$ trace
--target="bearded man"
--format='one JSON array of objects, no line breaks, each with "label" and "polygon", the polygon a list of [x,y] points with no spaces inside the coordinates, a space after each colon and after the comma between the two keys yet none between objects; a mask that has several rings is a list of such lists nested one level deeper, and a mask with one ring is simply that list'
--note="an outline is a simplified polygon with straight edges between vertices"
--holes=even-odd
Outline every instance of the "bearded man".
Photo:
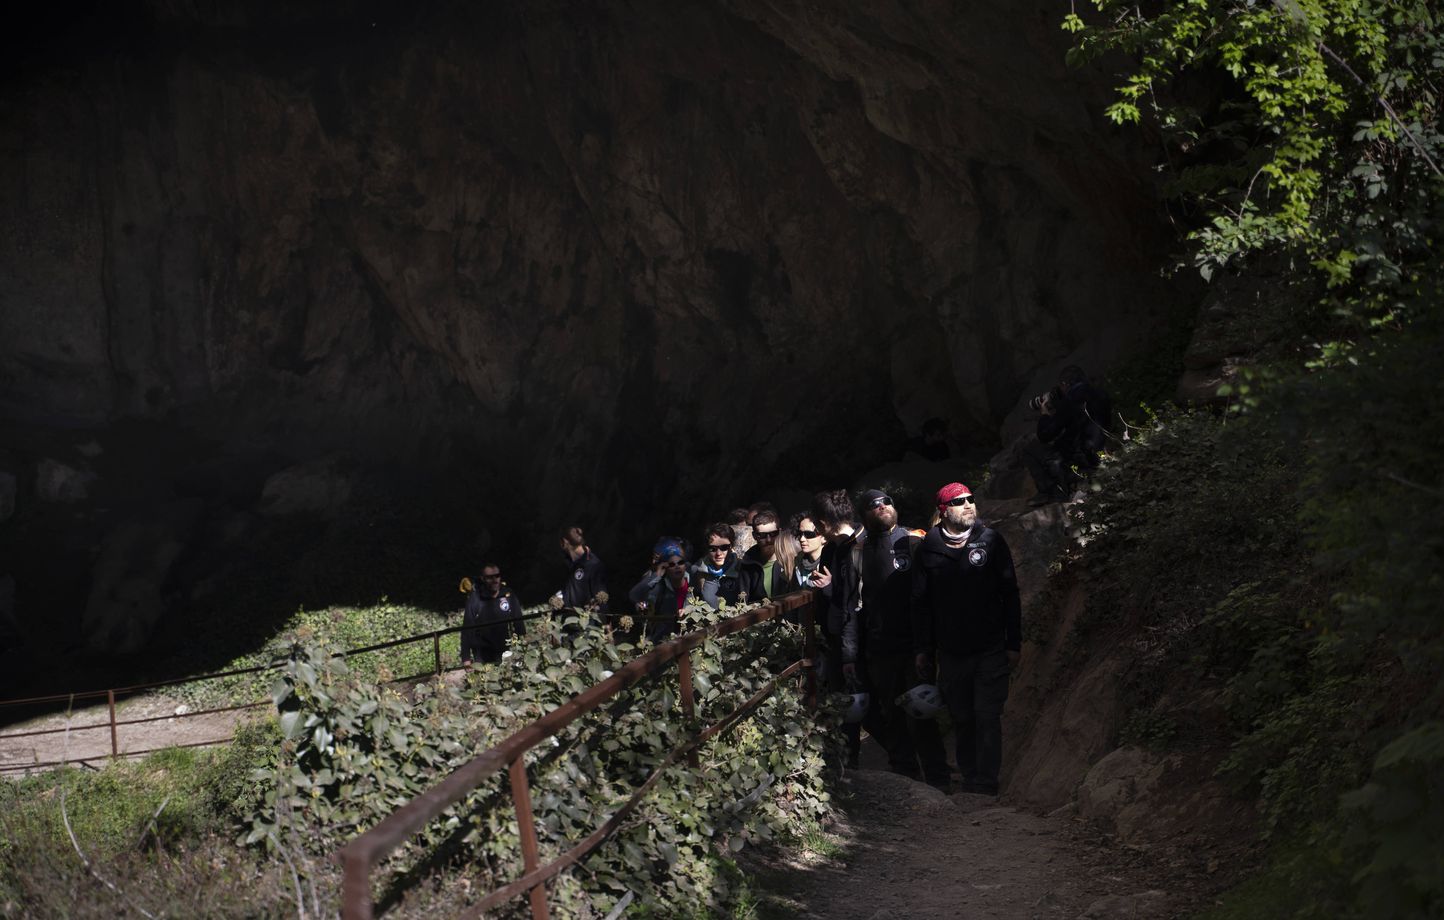
[{"label": "bearded man", "polygon": [[942,486],[936,497],[941,522],[927,533],[918,550],[912,580],[911,611],[917,670],[927,676],[937,667],[938,685],[955,728],[957,765],[964,779],[963,792],[997,795],[1002,745],[1001,717],[1007,696],[1010,673],[1019,660],[1021,644],[1021,605],[1012,557],[1003,535],[979,522],[974,498],[969,488],[957,482]]}]

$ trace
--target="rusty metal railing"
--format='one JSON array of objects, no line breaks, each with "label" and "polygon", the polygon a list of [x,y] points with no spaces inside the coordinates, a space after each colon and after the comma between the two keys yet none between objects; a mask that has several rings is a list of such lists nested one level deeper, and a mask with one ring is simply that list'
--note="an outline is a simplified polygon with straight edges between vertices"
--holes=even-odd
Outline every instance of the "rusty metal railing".
[{"label": "rusty metal railing", "polygon": [[[125,726],[198,717],[259,708],[270,705],[269,700],[130,719],[117,719],[117,700],[152,690],[231,677],[262,673],[280,668],[285,662],[277,661],[267,664],[108,689],[49,695],[0,701],[0,707],[21,706],[37,706],[61,702],[73,707],[76,701],[105,698],[107,710],[107,721],[52,728],[0,733],[0,741],[61,734],[73,734],[108,729],[110,737],[110,758],[131,757],[152,753],[165,747],[199,747],[226,743],[233,739],[233,735],[203,741],[134,750],[121,751],[119,729]],[[346,658],[416,643],[432,642],[435,671],[396,678],[394,682],[403,683],[443,672],[441,637],[479,627],[461,624],[344,651],[339,654]],[[50,760],[0,763],[0,774],[80,763],[105,758],[105,753]],[[485,627],[504,626],[559,614],[549,608],[487,623]]]},{"label": "rusty metal railing", "polygon": [[[378,863],[431,821],[502,769],[508,772],[521,843],[524,875],[487,896],[462,916],[473,917],[526,893],[534,920],[549,919],[545,883],[592,852],[611,835],[661,777],[663,771],[685,756],[695,765],[695,753],[702,743],[746,718],[783,680],[803,672],[808,707],[816,706],[815,590],[788,595],[742,614],[661,644],[459,767],[342,848],[337,855],[343,866],[343,920],[373,920],[374,908],[371,876]],[[525,761],[526,753],[625,690],[676,662],[682,712],[689,722],[696,716],[690,653],[709,638],[734,634],[793,610],[803,611],[804,657],[787,668],[735,710],[670,752],[619,810],[591,834],[546,865],[541,865]]]}]

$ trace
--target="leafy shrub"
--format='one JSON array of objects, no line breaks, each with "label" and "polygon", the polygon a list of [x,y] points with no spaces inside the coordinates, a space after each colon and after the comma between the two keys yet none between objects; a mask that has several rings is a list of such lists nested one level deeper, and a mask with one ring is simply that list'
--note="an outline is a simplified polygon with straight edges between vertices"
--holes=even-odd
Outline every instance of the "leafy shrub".
[{"label": "leafy shrub", "polygon": [[[384,599],[377,606],[359,608],[339,607],[297,611],[287,622],[277,638],[259,650],[235,658],[218,670],[225,671],[264,666],[284,660],[294,641],[318,641],[343,651],[379,644],[461,624],[459,614],[439,614],[419,608],[388,603]],[[239,675],[180,684],[168,693],[197,707],[242,703],[266,699],[274,674],[262,673]],[[423,641],[354,656],[350,667],[366,677],[405,677],[430,673],[436,668],[432,642]],[[443,669],[459,666],[460,653],[458,633],[441,637]]]},{"label": "leafy shrub", "polygon": [[[548,617],[512,643],[510,659],[472,669],[463,688],[439,682],[414,688],[407,696],[359,676],[324,646],[297,643],[274,688],[287,752],[247,839],[280,851],[327,854],[488,746],[562,703],[640,651],[592,631],[569,637]],[[754,717],[700,749],[700,769],[674,765],[610,842],[550,887],[550,898],[569,916],[607,909],[628,891],[656,910],[727,901],[730,887],[714,856],[814,823],[830,809],[822,778],[823,733],[793,687],[781,686],[758,709]],[[725,639],[711,638],[693,654],[698,726],[685,724],[677,696],[675,669],[628,689],[598,718],[584,718],[526,756],[543,860],[551,859],[602,824],[671,750],[700,727],[727,714],[801,653],[798,628],[776,621]],[[387,862],[384,874],[388,897],[437,868],[464,863],[473,892],[492,890],[522,874],[516,824],[505,774],[500,772],[439,818]],[[695,604],[686,613],[690,625],[705,625],[725,615]]]}]

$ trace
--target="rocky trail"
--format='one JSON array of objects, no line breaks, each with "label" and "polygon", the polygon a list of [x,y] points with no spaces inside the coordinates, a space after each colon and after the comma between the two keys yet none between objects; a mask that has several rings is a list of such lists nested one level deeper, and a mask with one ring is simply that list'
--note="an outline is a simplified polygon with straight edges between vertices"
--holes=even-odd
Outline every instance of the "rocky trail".
[{"label": "rocky trail", "polygon": [[960,793],[949,794],[880,768],[850,771],[840,797],[842,818],[832,830],[838,850],[826,857],[810,852],[786,862],[747,867],[764,893],[758,916],[767,920],[796,917],[832,920],[903,920],[921,918],[1032,920],[1036,918],[1096,919],[1172,917],[1184,912],[1186,899],[1151,886],[1149,871],[1117,853],[1085,840],[1066,810],[1046,816],[1035,815],[989,797]]}]

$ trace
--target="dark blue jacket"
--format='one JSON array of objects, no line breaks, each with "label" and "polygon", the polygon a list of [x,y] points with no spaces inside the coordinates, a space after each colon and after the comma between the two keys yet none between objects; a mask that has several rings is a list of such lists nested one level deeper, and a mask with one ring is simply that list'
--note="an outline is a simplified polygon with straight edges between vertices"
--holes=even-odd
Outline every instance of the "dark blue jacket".
[{"label": "dark blue jacket", "polygon": [[481,579],[473,579],[473,586],[466,600],[463,624],[467,628],[460,633],[461,657],[464,662],[476,660],[487,662],[499,661],[511,635],[525,635],[525,621],[510,623],[501,622],[523,615],[523,604],[504,583],[495,597],[483,595],[480,591]]},{"label": "dark blue jacket", "polygon": [[943,538],[940,524],[927,533],[915,555],[911,595],[912,632],[915,652],[931,653],[937,649],[959,654],[972,654],[1003,648],[1017,652],[1021,646],[1021,606],[1014,565],[1007,543],[1000,533],[979,523],[970,530],[961,548],[950,547]]},{"label": "dark blue jacket", "polygon": [[[598,593],[606,592],[606,577],[603,562],[594,554],[589,549],[585,555],[571,563],[569,567],[569,577],[561,589],[563,606],[578,611],[579,616]],[[607,604],[601,604],[597,612],[599,618],[607,613]]]}]

